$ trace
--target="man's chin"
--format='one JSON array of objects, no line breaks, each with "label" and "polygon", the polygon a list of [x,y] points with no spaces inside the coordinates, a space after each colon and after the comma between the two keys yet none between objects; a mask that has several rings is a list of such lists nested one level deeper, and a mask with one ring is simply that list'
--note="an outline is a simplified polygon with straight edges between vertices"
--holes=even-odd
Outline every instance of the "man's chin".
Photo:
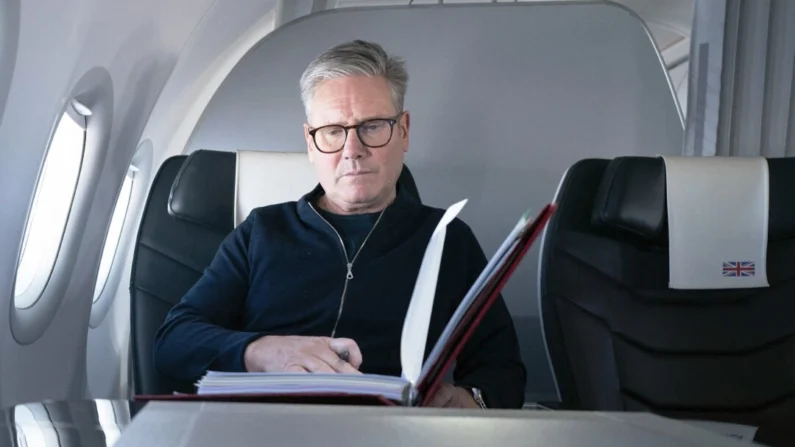
[{"label": "man's chin", "polygon": [[361,180],[355,181],[347,181],[342,184],[340,190],[341,195],[344,199],[353,201],[350,203],[355,203],[366,202],[377,197],[379,190],[373,182]]},{"label": "man's chin", "polygon": [[340,181],[345,184],[353,185],[360,184],[369,184],[377,179],[377,175],[373,173],[363,173],[365,174],[347,175],[340,178]]},{"label": "man's chin", "polygon": [[368,205],[378,200],[379,196],[379,191],[377,191],[372,188],[349,188],[340,195],[340,199],[351,205]]},{"label": "man's chin", "polygon": [[367,205],[373,203],[376,199],[378,195],[372,194],[350,194],[342,197],[344,201],[351,205]]}]

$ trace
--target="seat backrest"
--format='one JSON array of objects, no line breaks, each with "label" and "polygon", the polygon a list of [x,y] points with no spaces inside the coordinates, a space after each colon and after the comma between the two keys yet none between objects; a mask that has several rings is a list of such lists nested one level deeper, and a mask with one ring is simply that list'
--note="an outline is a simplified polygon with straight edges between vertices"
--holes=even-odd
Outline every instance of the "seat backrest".
[{"label": "seat backrest", "polygon": [[153,344],[155,335],[169,311],[199,278],[214,256],[222,240],[233,228],[232,209],[235,162],[233,153],[198,151],[189,156],[178,156],[167,159],[159,169],[153,181],[144,209],[134,249],[130,286],[131,304],[131,349],[132,369],[135,394],[167,394],[173,391],[193,392],[193,384],[176,381],[157,372],[153,360]]},{"label": "seat backrest", "polygon": [[[298,199],[317,185],[305,153],[288,153],[241,151],[237,153],[224,151],[198,150],[187,156],[176,156],[165,161],[154,178],[145,206],[134,250],[130,287],[131,299],[131,353],[134,388],[135,394],[167,394],[173,391],[192,392],[195,385],[174,380],[158,372],[153,361],[153,344],[155,336],[170,310],[195,283],[212,260],[224,238],[243,220],[253,208]],[[398,181],[419,199],[414,179],[405,166]]]},{"label": "seat backrest", "polygon": [[[704,181],[696,176],[676,177],[676,185],[671,184],[671,167],[660,157],[620,157],[613,160],[587,159],[572,165],[563,178],[556,197],[558,208],[543,237],[540,267],[540,301],[543,330],[563,409],[614,411],[648,411],[684,419],[716,420],[760,427],[758,434],[786,431],[795,419],[795,250],[795,159],[769,159],[759,172],[757,199],[734,198],[717,184],[689,188],[681,183]],[[752,249],[765,255],[752,266],[743,258],[721,258],[720,248],[711,247],[715,270],[705,273],[699,264],[707,245],[721,240],[728,246],[763,244]],[[685,191],[701,197],[685,211],[670,197],[675,189],[680,202]],[[682,267],[695,271],[692,280],[703,282],[689,286],[681,284]],[[681,234],[695,229],[699,231],[682,251]],[[738,225],[758,225],[761,221],[767,225],[738,236]],[[719,216],[713,210],[725,205],[734,199],[736,209]],[[682,228],[683,212],[691,223]],[[712,163],[708,160],[696,160],[692,163]],[[692,212],[700,206],[702,215]]]}]

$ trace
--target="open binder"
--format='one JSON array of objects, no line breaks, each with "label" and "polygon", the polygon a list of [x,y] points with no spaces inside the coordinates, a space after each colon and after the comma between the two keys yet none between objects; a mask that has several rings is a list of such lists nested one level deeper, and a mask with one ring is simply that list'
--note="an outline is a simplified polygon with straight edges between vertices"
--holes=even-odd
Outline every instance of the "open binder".
[{"label": "open binder", "polygon": [[174,400],[241,401],[296,403],[423,406],[429,403],[458,355],[498,296],[504,286],[555,210],[555,204],[547,204],[534,219],[526,211],[489,261],[456,310],[425,362],[423,358],[447,228],[468,201],[463,200],[448,207],[431,237],[423,258],[404,323],[401,342],[402,377],[368,374],[284,373],[233,373],[210,371],[197,382],[197,394],[182,394],[147,396],[135,396],[139,400]]}]

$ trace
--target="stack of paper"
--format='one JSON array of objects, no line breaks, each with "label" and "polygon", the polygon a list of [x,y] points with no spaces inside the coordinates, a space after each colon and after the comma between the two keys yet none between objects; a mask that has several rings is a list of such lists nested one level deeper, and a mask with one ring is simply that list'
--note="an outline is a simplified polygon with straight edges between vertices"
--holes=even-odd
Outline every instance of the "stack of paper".
[{"label": "stack of paper", "polygon": [[234,373],[211,371],[199,381],[197,394],[203,395],[224,394],[298,394],[335,393],[382,396],[394,400],[403,400],[408,384],[404,379],[397,377],[369,374],[299,373]]}]

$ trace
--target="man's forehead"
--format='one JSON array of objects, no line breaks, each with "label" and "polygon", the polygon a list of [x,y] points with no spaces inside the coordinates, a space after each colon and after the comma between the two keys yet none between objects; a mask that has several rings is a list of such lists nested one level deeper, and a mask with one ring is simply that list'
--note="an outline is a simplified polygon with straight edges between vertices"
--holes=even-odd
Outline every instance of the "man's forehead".
[{"label": "man's forehead", "polygon": [[390,91],[385,81],[371,78],[345,78],[325,81],[319,84],[311,101],[309,121],[312,126],[320,126],[330,124],[352,124],[374,118],[382,118],[396,114]]}]

